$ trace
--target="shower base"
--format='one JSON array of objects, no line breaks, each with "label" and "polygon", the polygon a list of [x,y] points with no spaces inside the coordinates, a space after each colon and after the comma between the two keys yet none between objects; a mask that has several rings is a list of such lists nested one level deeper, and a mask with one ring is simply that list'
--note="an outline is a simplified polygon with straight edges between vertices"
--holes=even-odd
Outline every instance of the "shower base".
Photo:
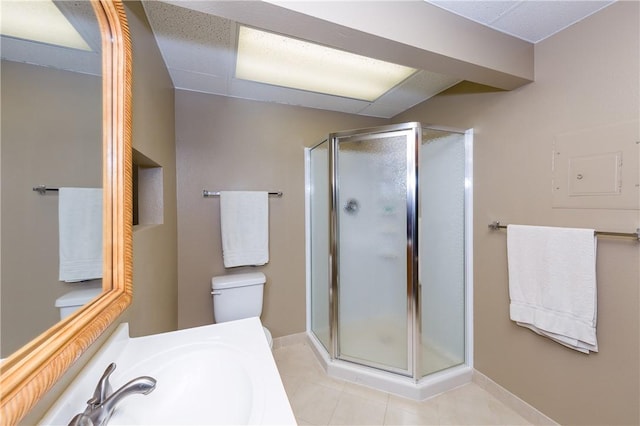
[{"label": "shower base", "polygon": [[[447,391],[471,381],[473,369],[425,344],[422,345],[422,369],[426,376],[416,381],[412,378],[347,361],[336,359],[332,361],[323,345],[313,332],[308,331],[307,335],[314,353],[328,375],[332,377],[375,388],[382,391],[417,400],[422,400]],[[349,348],[355,348],[363,354],[375,353],[378,364],[397,366],[406,361],[406,343],[393,341],[404,334],[398,328],[385,321],[386,327],[359,327],[354,324],[341,329],[344,340],[350,342]],[[328,341],[328,336],[323,336],[321,331],[317,331],[324,341]]]}]

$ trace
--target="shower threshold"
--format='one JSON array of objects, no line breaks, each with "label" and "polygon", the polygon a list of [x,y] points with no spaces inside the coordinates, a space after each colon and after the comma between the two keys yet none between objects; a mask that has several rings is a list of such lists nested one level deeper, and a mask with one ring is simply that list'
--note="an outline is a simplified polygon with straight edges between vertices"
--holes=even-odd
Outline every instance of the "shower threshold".
[{"label": "shower threshold", "polygon": [[337,359],[331,360],[323,346],[311,332],[307,331],[307,337],[313,352],[328,376],[373,388],[378,390],[414,400],[424,400],[466,384],[472,381],[473,370],[470,366],[463,364],[452,367],[427,375],[416,382],[412,378]]}]

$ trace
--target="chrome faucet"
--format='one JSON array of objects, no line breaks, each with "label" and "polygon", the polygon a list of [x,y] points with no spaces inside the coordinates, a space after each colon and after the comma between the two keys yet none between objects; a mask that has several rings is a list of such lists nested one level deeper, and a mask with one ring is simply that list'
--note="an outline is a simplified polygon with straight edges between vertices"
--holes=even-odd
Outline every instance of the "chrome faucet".
[{"label": "chrome faucet", "polygon": [[102,426],[107,424],[117,406],[123,398],[133,394],[148,394],[155,389],[156,381],[153,377],[141,376],[130,381],[114,392],[113,392],[109,381],[109,377],[116,368],[115,363],[111,363],[107,368],[98,382],[92,398],[87,401],[87,406],[84,412],[74,416],[68,426]]}]

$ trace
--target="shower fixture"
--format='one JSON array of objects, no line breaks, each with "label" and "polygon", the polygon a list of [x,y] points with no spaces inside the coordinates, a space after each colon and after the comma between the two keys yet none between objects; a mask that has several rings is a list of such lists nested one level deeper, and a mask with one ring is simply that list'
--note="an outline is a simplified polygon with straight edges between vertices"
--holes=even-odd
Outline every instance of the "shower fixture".
[{"label": "shower fixture", "polygon": [[358,212],[359,208],[359,204],[357,200],[353,198],[349,198],[351,199],[348,199],[344,207],[344,210],[347,214],[354,215]]}]

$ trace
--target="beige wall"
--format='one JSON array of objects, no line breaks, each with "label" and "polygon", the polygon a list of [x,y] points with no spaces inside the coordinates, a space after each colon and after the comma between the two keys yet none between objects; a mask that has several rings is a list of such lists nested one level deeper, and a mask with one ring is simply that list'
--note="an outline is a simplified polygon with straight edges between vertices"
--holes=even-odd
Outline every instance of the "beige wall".
[{"label": "beige wall", "polygon": [[[562,424],[639,424],[640,378],[639,244],[630,240],[598,239],[598,354],[585,355],[566,348],[509,321],[509,306],[505,232],[490,232],[486,226],[495,219],[508,223],[585,227],[633,232],[640,224],[638,210],[553,209],[551,192],[551,156],[554,137],[560,133],[585,130],[637,119],[640,111],[639,62],[639,3],[619,2],[584,21],[536,45],[536,81],[513,92],[498,92],[463,84],[397,117],[393,121],[415,120],[475,130],[474,159],[474,286],[475,368]],[[602,140],[604,151],[608,140]]]},{"label": "beige wall", "polygon": [[[129,322],[132,336],[137,336],[175,330],[177,326],[177,296],[176,227],[174,117],[174,101],[172,84],[163,62],[140,3],[127,0],[126,8],[133,44],[133,144],[136,149],[163,166],[164,182],[164,224],[134,232],[134,273],[133,282],[134,288],[133,303],[120,318],[120,322]],[[94,352],[115,326],[104,333],[83,357],[74,364],[72,368],[21,423],[25,425],[36,423],[79,371],[90,360],[90,353]]]},{"label": "beige wall", "polygon": [[138,151],[162,167],[163,187],[163,224],[144,227],[134,227],[133,257],[134,261],[133,289],[133,304],[129,309],[125,319],[129,321],[132,337],[175,330],[177,326],[177,222],[176,195],[176,163],[174,113],[174,94],[173,85],[140,2],[127,2],[127,16],[132,33],[133,47],[133,147]]},{"label": "beige wall", "polygon": [[84,187],[101,187],[102,172],[101,101],[101,82],[100,77],[15,62],[2,61],[1,82],[2,122],[1,126],[2,174],[2,250],[1,338],[1,358],[6,357],[59,320],[59,311],[54,305],[56,299],[68,291],[86,285],[65,283],[58,281],[58,193],[53,191],[42,197],[31,189],[36,185]]},{"label": "beige wall", "polygon": [[[184,328],[213,323],[213,313],[210,282],[211,276],[255,270],[263,271],[267,277],[262,319],[275,337],[305,331],[304,149],[322,140],[329,132],[385,124],[384,120],[298,107],[249,101],[178,90],[176,94],[176,118],[178,181],[178,215],[179,327]],[[202,198],[202,189],[214,190],[278,190],[284,193],[282,198],[270,198],[270,262],[264,267],[246,267],[227,270],[223,267],[220,237],[219,198]]]}]

